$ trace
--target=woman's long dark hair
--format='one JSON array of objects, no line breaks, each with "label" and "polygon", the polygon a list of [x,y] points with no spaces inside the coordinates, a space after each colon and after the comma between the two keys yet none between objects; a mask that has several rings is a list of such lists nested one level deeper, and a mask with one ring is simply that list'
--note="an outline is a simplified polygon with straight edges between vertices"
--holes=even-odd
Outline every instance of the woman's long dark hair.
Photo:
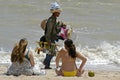
[{"label": "woman's long dark hair", "polygon": [[71,39],[67,39],[67,41],[66,39],[64,43],[67,48],[69,54],[72,58],[76,58],[76,49],[75,45],[74,45],[72,40]]}]

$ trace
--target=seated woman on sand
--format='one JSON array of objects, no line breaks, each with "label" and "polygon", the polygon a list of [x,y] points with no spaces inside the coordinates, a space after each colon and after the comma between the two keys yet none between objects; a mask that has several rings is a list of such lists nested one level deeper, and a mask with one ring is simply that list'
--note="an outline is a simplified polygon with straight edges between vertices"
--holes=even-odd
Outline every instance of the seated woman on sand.
[{"label": "seated woman on sand", "polygon": [[31,51],[27,49],[26,50],[28,42],[26,38],[24,38],[20,40],[19,43],[20,44],[16,44],[12,51],[11,57],[11,61],[12,63],[9,68],[7,72],[7,75],[16,75],[14,76],[23,75],[29,75],[29,76],[34,74],[33,68],[35,64],[33,55]]},{"label": "seated woman on sand", "polygon": [[[72,40],[71,39],[67,39],[66,41],[65,39],[64,46],[65,44],[65,49],[61,49],[58,53],[56,57],[56,70],[55,70],[57,75],[68,76],[81,76],[82,75],[84,71],[83,68],[87,60],[83,55],[76,51],[75,45],[74,45]],[[78,69],[76,64],[77,63],[75,63],[77,58],[81,60],[82,60],[82,62],[80,66],[79,67]],[[61,68],[60,67],[59,63],[60,59],[62,63]]]}]

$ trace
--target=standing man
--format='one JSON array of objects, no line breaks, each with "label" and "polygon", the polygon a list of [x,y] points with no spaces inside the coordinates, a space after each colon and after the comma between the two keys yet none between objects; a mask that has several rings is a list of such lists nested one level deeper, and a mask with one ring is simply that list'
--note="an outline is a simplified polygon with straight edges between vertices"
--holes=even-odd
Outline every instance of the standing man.
[{"label": "standing man", "polygon": [[[58,38],[57,35],[59,32],[58,26],[59,28],[57,21],[57,16],[58,18],[61,12],[61,9],[58,3],[56,2],[55,2],[51,4],[50,12],[52,13],[51,17],[49,17],[46,24],[45,33],[45,40],[51,47],[51,43],[55,44],[55,42]],[[45,64],[45,69],[51,69],[50,66],[50,64],[51,60],[56,53],[55,49],[50,50],[52,49],[48,49],[48,53],[46,53],[46,57],[43,62],[44,66]]]}]

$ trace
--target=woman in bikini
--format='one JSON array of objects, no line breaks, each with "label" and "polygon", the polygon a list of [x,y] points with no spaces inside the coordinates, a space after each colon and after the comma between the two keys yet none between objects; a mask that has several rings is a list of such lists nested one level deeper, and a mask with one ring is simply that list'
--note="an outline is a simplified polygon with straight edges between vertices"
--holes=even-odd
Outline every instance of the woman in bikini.
[{"label": "woman in bikini", "polygon": [[11,57],[11,61],[12,63],[8,69],[7,74],[8,75],[16,75],[14,76],[23,75],[29,75],[29,76],[34,74],[33,68],[35,64],[33,55],[31,51],[27,49],[27,46],[28,42],[26,38],[24,38],[20,40],[18,44],[16,44],[12,51]]},{"label": "woman in bikini", "polygon": [[[65,39],[64,46],[65,44],[65,49],[61,49],[58,53],[56,57],[56,70],[55,70],[57,75],[68,76],[81,76],[82,75],[84,71],[83,68],[87,60],[83,55],[76,51],[75,45],[74,45],[72,40],[71,39],[67,39],[66,41]],[[82,62],[79,67],[76,66],[76,62],[77,58],[81,60],[82,60]],[[60,65],[59,63],[60,59],[62,64]]]}]

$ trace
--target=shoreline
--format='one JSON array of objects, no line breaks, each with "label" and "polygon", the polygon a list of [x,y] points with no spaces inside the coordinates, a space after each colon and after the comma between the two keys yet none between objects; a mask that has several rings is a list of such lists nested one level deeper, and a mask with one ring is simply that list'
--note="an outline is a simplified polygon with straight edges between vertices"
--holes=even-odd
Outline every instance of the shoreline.
[{"label": "shoreline", "polygon": [[47,70],[46,71],[46,75],[41,75],[37,76],[33,75],[35,76],[26,76],[22,75],[18,76],[11,76],[13,75],[8,76],[3,74],[7,71],[7,67],[3,65],[0,65],[0,80],[17,80],[15,79],[20,80],[41,80],[39,79],[46,80],[119,80],[120,78],[120,71],[110,71],[98,70],[94,70],[95,76],[93,77],[89,77],[88,74],[88,70],[86,70],[84,74],[80,77],[75,77],[77,76],[73,77],[69,77],[57,76],[54,70],[55,69]]},{"label": "shoreline", "polygon": [[[84,67],[84,69],[90,71],[88,70],[99,71],[119,71],[120,73],[120,69],[119,65],[117,66],[118,65],[114,66],[116,65],[103,64],[93,65],[95,64],[91,65],[93,64],[86,64]],[[11,64],[12,63],[0,63],[0,66],[3,66],[8,68]],[[38,64],[37,65],[36,63],[35,68],[38,68],[43,69],[44,67],[45,66],[41,63]],[[55,63],[53,61],[51,64],[52,69],[55,69]],[[77,63],[78,68],[79,66],[79,64],[81,63]]]}]

